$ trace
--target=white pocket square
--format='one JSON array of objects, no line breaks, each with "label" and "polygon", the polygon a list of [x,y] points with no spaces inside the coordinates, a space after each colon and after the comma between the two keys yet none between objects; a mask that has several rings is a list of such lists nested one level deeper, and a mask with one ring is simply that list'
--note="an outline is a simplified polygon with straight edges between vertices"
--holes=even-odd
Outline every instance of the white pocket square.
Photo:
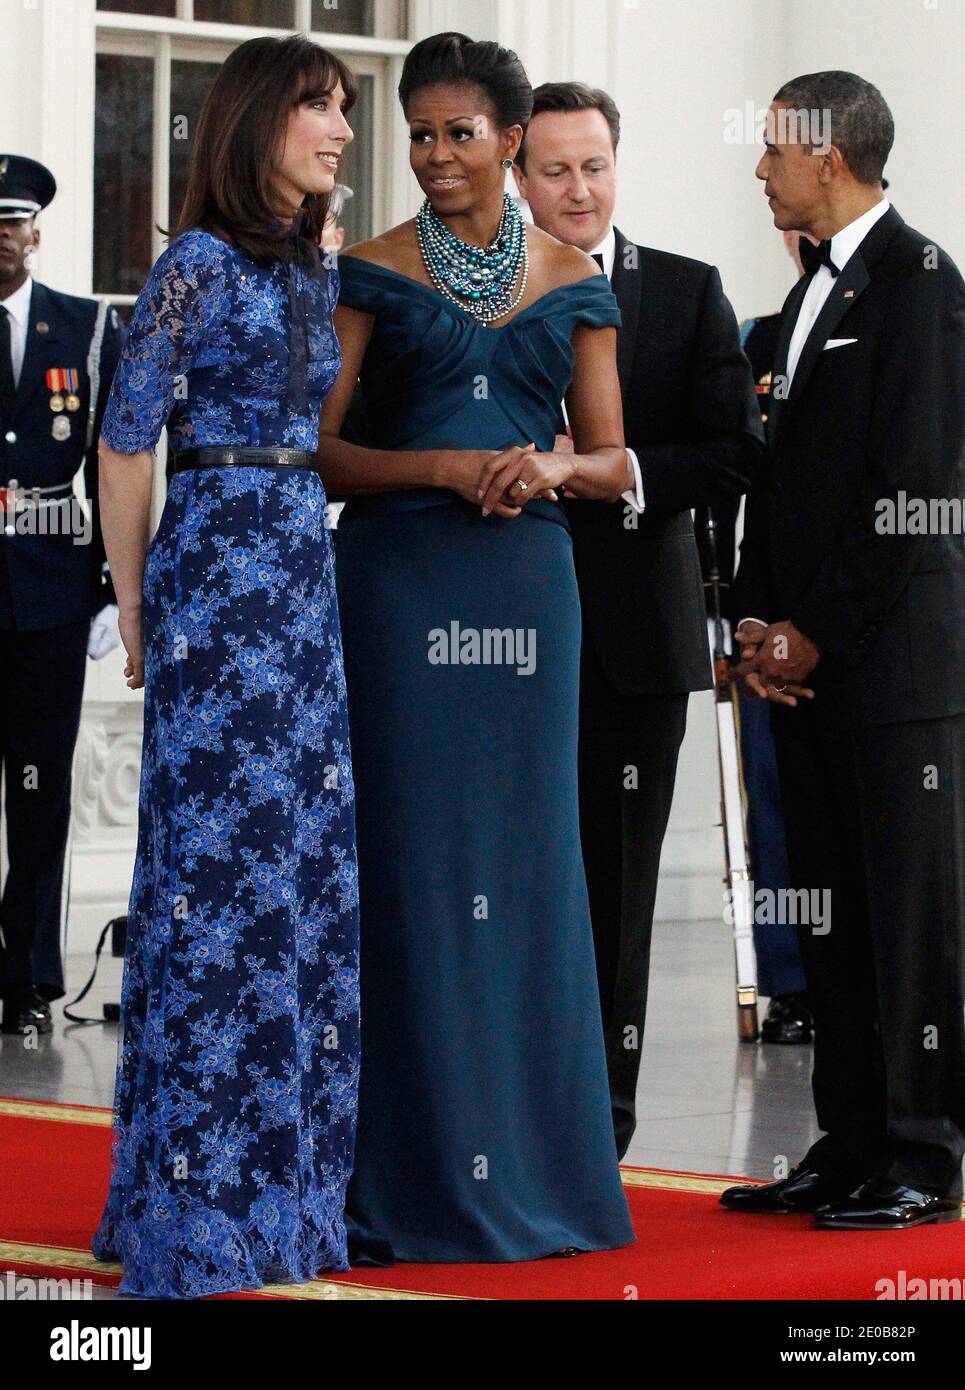
[{"label": "white pocket square", "polygon": [[836,348],[857,342],[857,338],[849,338],[845,339],[828,339],[823,348],[824,351]]}]

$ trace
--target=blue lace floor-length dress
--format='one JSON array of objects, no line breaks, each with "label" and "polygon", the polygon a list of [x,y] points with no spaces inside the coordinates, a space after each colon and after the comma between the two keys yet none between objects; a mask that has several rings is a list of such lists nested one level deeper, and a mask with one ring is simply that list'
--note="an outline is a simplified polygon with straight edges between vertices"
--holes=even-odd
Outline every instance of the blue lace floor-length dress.
[{"label": "blue lace floor-length dress", "polygon": [[[194,468],[174,475],[144,574],[145,704],[137,850],[124,972],[110,1191],[92,1247],[97,1259],[123,1261],[122,1294],[180,1299],[315,1277],[320,1271],[347,1268],[343,1202],[353,1160],[358,1078],[358,911],[353,788],[331,534],[324,526],[325,492],[317,472],[281,467]],[[174,449],[235,444],[315,448],[319,405],[337,376],[341,358],[330,320],[339,282],[281,261],[265,269],[208,232],[194,229],[177,238],[159,258],[137,303],[102,425],[108,446],[125,454],[153,448],[166,420]],[[291,304],[302,303],[301,395],[289,394]]]}]

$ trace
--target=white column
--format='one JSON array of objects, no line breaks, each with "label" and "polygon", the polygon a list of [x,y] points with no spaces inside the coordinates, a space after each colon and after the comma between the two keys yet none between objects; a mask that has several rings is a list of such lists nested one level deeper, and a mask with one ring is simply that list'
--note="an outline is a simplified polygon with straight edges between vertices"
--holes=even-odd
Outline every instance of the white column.
[{"label": "white column", "polygon": [[76,294],[90,293],[92,264],[95,12],[94,0],[3,0],[4,41],[0,47],[0,126],[4,151],[35,158],[49,167],[57,180],[58,192],[52,204],[39,218],[42,245],[34,267],[37,277],[57,289]]},{"label": "white column", "polygon": [[496,26],[495,14],[498,0],[410,0],[410,38],[417,41],[441,32],[455,31],[464,33],[473,39],[495,38]]},{"label": "white column", "polygon": [[[555,3],[516,4],[511,0],[498,0],[496,37],[500,43],[516,52],[522,61],[534,87],[544,82],[571,76],[575,35],[575,0],[559,0]],[[597,3],[596,7],[606,23],[606,5]]]}]

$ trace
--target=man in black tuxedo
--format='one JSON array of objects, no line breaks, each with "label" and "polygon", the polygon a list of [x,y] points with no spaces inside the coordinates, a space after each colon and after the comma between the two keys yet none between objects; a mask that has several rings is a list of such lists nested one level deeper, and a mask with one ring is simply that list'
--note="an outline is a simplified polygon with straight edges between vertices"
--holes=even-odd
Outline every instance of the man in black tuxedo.
[{"label": "man in black tuxedo", "polygon": [[622,314],[617,347],[626,436],[636,487],[615,504],[566,499],[583,615],[580,739],[580,803],[582,849],[589,888],[617,1149],[623,1158],[635,1128],[635,1099],[645,1019],[652,924],[661,848],[668,820],[690,692],[713,686],[700,566],[690,509],[744,493],[764,449],[750,366],[740,348],[738,327],[714,266],[636,245],[612,225],[620,115],[608,94],[573,82],[538,87],[532,116],[516,167],[517,182],[539,228],[594,255],[610,280]]},{"label": "man in black tuxedo", "polygon": [[[769,464],[750,496],[735,597],[744,676],[750,689],[770,701],[794,887],[829,892],[830,922],[798,929],[815,1022],[814,1096],[822,1137],[788,1178],[762,1187],[729,1189],[721,1199],[726,1207],[757,1212],[813,1212],[822,1228],[895,1229],[960,1218],[965,1140],[965,1041],[962,968],[965,901],[965,560],[960,524],[965,478],[965,282],[943,251],[907,226],[882,193],[882,171],[893,142],[892,114],[877,89],[851,73],[827,72],[800,77],[777,92],[758,172],[779,229],[802,228],[822,243],[800,246],[807,274],[790,293],[783,310],[768,422]],[[790,138],[794,125],[782,112],[817,113],[825,124],[820,139]]]}]

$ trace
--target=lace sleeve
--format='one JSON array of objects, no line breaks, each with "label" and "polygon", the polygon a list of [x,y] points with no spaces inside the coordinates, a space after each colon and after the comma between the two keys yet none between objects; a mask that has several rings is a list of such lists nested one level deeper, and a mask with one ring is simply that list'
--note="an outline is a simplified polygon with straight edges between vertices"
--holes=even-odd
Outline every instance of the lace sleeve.
[{"label": "lace sleeve", "polygon": [[100,433],[105,442],[118,452],[133,453],[154,448],[176,401],[187,396],[187,375],[202,346],[228,314],[230,299],[230,248],[210,234],[194,229],[177,238],[158,259],[138,297],[113,382]]}]

